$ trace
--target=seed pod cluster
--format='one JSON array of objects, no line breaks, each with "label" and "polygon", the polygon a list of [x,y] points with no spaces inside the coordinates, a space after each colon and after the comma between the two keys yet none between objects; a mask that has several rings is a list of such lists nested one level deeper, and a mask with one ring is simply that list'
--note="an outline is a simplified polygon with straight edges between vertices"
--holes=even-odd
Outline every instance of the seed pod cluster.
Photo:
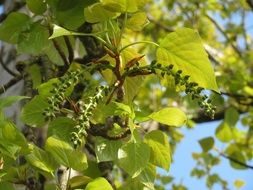
[{"label": "seed pod cluster", "polygon": [[45,114],[46,120],[49,120],[53,118],[60,112],[60,108],[66,98],[66,92],[68,88],[72,85],[74,85],[78,82],[80,77],[82,77],[81,71],[79,70],[75,70],[77,71],[68,71],[63,77],[59,78],[60,82],[56,83],[53,83],[54,89],[53,88],[50,92],[53,94],[51,96],[47,98],[47,102],[51,105],[45,109],[43,113],[44,116]]},{"label": "seed pod cluster", "polygon": [[214,118],[214,116],[216,108],[212,103],[211,99],[209,99],[207,95],[202,94],[202,91],[205,89],[199,86],[197,83],[189,81],[190,77],[189,75],[183,75],[183,71],[181,70],[174,71],[173,69],[173,65],[172,64],[168,66],[163,66],[160,64],[158,64],[154,61],[153,61],[150,66],[152,71],[156,70],[160,70],[161,72],[161,76],[169,75],[173,77],[175,81],[175,85],[185,86],[185,92],[186,94],[191,96],[192,100],[196,99],[200,107],[204,110],[205,114],[212,118]]},{"label": "seed pod cluster", "polygon": [[87,103],[81,100],[78,101],[79,113],[77,117],[77,124],[75,127],[75,132],[72,132],[71,135],[71,141],[72,141],[75,148],[76,148],[82,144],[82,139],[86,139],[84,138],[88,135],[87,134],[86,130],[89,129],[90,125],[89,121],[93,111],[97,106],[98,102],[103,98],[103,93],[107,93],[108,87],[104,86],[98,86],[100,87],[96,88],[96,92],[94,95],[94,96],[89,97]]},{"label": "seed pod cluster", "polygon": [[158,71],[163,78],[165,75],[169,75],[173,77],[175,82],[175,85],[184,86],[185,88],[185,92],[186,94],[191,96],[192,99],[196,99],[200,107],[204,110],[205,114],[212,118],[214,118],[214,116],[216,108],[212,103],[211,99],[208,98],[208,96],[201,94],[204,89],[204,88],[200,87],[197,83],[189,81],[190,77],[189,75],[183,75],[183,71],[179,70],[175,71],[172,64],[168,66],[162,66],[164,65],[158,63],[154,60],[155,61],[152,61],[150,65],[145,66],[141,67],[137,64],[133,67],[130,70],[129,67],[126,71],[126,76],[131,76],[142,75],[146,73],[149,74],[157,74]]}]

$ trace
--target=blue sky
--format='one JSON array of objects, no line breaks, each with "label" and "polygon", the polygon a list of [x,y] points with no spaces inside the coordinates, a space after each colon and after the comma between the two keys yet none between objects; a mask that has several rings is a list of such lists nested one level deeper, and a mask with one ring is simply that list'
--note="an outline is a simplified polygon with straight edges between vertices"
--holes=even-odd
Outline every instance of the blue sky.
[{"label": "blue sky", "polygon": [[[198,140],[210,136],[214,136],[216,127],[220,124],[217,121],[203,124],[199,124],[193,129],[182,128],[181,132],[182,131],[185,136],[183,140],[178,146],[175,154],[174,155],[174,162],[171,167],[169,174],[175,176],[176,180],[175,182],[180,183],[181,181],[191,190],[207,190],[204,179],[199,180],[190,176],[190,172],[196,163],[192,158],[192,152],[201,152],[201,149],[199,145]],[[246,182],[246,185],[240,190],[246,190],[253,189],[253,182],[252,178],[253,174],[253,171],[249,169],[247,170],[236,170],[231,167],[227,159],[221,158],[221,164],[214,167],[212,171],[218,173],[221,177],[229,182],[229,190],[235,190],[235,187],[233,187],[233,180],[240,179]],[[221,149],[225,147],[224,145],[216,140],[215,143],[216,146]],[[214,186],[213,190],[218,190],[222,189],[218,186]]]}]

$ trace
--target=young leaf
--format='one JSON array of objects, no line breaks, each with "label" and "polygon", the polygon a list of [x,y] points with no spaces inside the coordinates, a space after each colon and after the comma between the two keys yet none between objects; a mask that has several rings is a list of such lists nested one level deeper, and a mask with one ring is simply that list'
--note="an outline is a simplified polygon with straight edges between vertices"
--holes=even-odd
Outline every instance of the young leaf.
[{"label": "young leaf", "polygon": [[139,175],[147,165],[149,160],[150,154],[150,149],[148,145],[144,143],[139,143],[129,142],[119,149],[118,153],[119,165],[121,167],[134,178],[135,177]]},{"label": "young leaf", "polygon": [[[64,28],[54,24],[53,29],[53,34],[48,38],[51,39],[52,39],[63,36],[78,35],[84,35],[86,34],[76,32],[70,31]],[[87,35],[89,35],[88,33]]]},{"label": "young leaf", "polygon": [[170,146],[168,141],[168,137],[166,134],[159,130],[155,130],[146,134],[144,138],[144,142],[151,148],[150,157],[150,162],[153,164],[163,168],[167,170],[169,170],[171,162],[171,153]]},{"label": "young leaf", "polygon": [[102,5],[101,3],[96,3],[84,9],[84,16],[86,21],[92,23],[101,22],[115,18],[119,16],[121,14],[114,12],[109,11],[111,10],[106,10]]},{"label": "young leaf", "polygon": [[66,142],[55,137],[50,137],[46,140],[45,149],[45,150],[51,153],[57,161],[59,163],[67,167],[73,168],[74,169],[78,171],[82,171],[86,169],[87,167],[87,160],[86,156],[83,152],[75,150],[70,144]]},{"label": "young leaf", "polygon": [[185,124],[187,120],[187,118],[184,112],[177,108],[165,108],[157,112],[155,112],[153,113],[148,116],[149,118],[154,120],[160,123],[171,126],[179,127]]},{"label": "young leaf", "polygon": [[228,142],[232,140],[233,138],[233,136],[232,131],[230,127],[227,123],[223,121],[216,129],[215,134],[218,139],[223,142]]},{"label": "young leaf", "polygon": [[102,188],[104,190],[113,190],[112,186],[110,184],[105,178],[104,178],[101,177],[97,178],[88,183],[88,184],[84,190],[97,190]]},{"label": "young leaf", "polygon": [[37,168],[54,176],[54,172],[57,168],[60,165],[58,165],[53,157],[45,151],[34,145],[33,147],[32,145],[32,152],[26,156],[25,157],[28,162],[33,166]]},{"label": "young leaf", "polygon": [[68,183],[68,189],[76,189],[80,188],[81,189],[82,187],[82,190],[85,186],[86,185],[93,180],[89,177],[85,176],[75,176],[71,178]]},{"label": "young leaf", "polygon": [[49,105],[45,99],[40,96],[35,96],[34,98],[23,107],[21,114],[21,120],[32,127],[42,127],[45,123],[45,118],[43,114],[45,108],[49,107]]},{"label": "young leaf", "polygon": [[145,12],[138,12],[134,14],[133,14],[131,18],[128,19],[126,23],[126,27],[134,31],[141,31],[143,28],[144,27],[149,23],[147,19],[147,16]]},{"label": "young leaf", "polygon": [[46,11],[47,7],[46,3],[42,0],[26,0],[27,5],[30,10],[34,13],[38,15],[40,15],[44,13]]},{"label": "young leaf", "polygon": [[118,149],[122,146],[122,142],[121,141],[109,140],[105,139],[101,137],[97,137],[95,141],[95,150],[98,162],[115,161],[116,161],[118,157],[117,156]]},{"label": "young leaf", "polygon": [[243,188],[241,187],[245,186],[245,182],[243,180],[237,179],[234,181],[234,186],[238,189]]},{"label": "young leaf", "polygon": [[192,82],[196,82],[200,86],[204,88],[211,89],[217,92],[219,92],[216,82],[214,72],[210,62],[201,41],[201,39],[197,32],[191,29],[187,28],[183,28],[175,31],[167,35],[161,42],[156,54],[158,63],[160,63],[164,65],[168,65],[172,64],[178,69],[182,70],[184,75],[189,75]]},{"label": "young leaf", "polygon": [[204,152],[208,152],[209,150],[213,148],[214,144],[214,140],[213,137],[206,137],[208,138],[204,138],[200,140],[199,139],[199,143],[201,147]]},{"label": "young leaf", "polygon": [[0,40],[10,43],[15,44],[18,42],[18,39],[21,32],[26,30],[29,29],[29,26],[31,22],[29,16],[25,14],[17,12],[13,12],[8,15],[8,16],[0,26]]},{"label": "young leaf", "polygon": [[100,1],[105,8],[111,11],[124,13],[125,12],[136,12],[138,9],[138,5],[139,5],[138,1],[132,0],[100,0]]},{"label": "young leaf", "polygon": [[231,107],[232,108],[227,109],[225,113],[225,119],[224,119],[227,124],[231,127],[234,127],[239,119],[239,114],[237,110],[235,108]]}]

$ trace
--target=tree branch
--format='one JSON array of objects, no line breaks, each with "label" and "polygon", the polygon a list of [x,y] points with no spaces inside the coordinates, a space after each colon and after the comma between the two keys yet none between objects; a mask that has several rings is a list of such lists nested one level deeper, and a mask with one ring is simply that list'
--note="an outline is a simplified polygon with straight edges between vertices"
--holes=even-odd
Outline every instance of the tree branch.
[{"label": "tree branch", "polygon": [[235,163],[250,169],[253,169],[253,166],[249,165],[238,160],[232,157],[220,152],[220,154],[222,157],[227,159]]},{"label": "tree branch", "polygon": [[226,33],[218,23],[211,17],[207,14],[204,15],[216,26],[216,27],[221,34],[225,37],[228,42],[230,42],[231,47],[232,47],[239,57],[242,58],[242,55],[240,50],[238,49],[227,35]]},{"label": "tree branch", "polygon": [[11,10],[8,11],[8,13],[4,13],[0,14],[0,23],[5,20],[9,13],[14,12],[18,10],[24,6],[25,4],[25,2],[18,2],[16,1]]},{"label": "tree branch", "polygon": [[246,0],[247,3],[252,10],[253,10],[253,1],[251,0]]},{"label": "tree branch", "polygon": [[74,52],[72,46],[68,37],[66,36],[64,36],[64,40],[68,50],[68,56],[69,54],[68,59],[68,60],[70,64],[73,60],[74,58]]}]

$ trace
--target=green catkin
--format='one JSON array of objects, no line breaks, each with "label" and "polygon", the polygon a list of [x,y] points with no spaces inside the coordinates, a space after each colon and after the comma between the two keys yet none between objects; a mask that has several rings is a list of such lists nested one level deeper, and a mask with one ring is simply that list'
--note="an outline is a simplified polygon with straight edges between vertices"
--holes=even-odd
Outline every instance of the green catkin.
[{"label": "green catkin", "polygon": [[93,111],[97,106],[98,102],[103,98],[103,93],[107,94],[106,93],[109,87],[101,86],[96,89],[96,94],[95,92],[94,96],[89,97],[87,103],[81,100],[78,101],[78,106],[80,111],[77,117],[77,123],[75,127],[75,132],[72,132],[71,135],[71,141],[73,142],[74,148],[76,148],[82,144],[82,140],[85,140],[86,135],[87,137],[87,132],[86,132],[90,127],[90,123],[89,121]]}]

